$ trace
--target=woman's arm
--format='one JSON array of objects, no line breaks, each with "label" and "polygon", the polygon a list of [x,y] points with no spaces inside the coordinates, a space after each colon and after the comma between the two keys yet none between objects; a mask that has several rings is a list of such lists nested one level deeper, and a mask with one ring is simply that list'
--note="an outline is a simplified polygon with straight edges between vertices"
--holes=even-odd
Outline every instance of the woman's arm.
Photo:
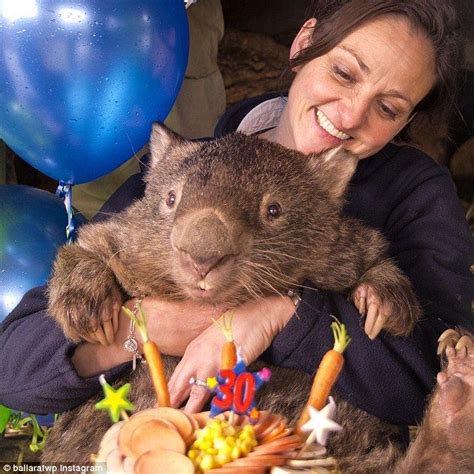
[{"label": "woman's arm", "polygon": [[[100,387],[97,377],[81,377],[77,372],[71,359],[77,346],[68,341],[53,320],[45,313],[46,299],[43,287],[34,289],[27,293],[20,303],[3,323],[0,332],[0,345],[1,349],[0,366],[0,403],[15,409],[36,413],[44,413],[59,412],[71,409],[90,398]],[[105,372],[108,380],[114,380],[128,369],[130,363],[122,364],[129,359],[119,360],[108,367],[115,367]],[[101,346],[97,345],[97,350],[102,350]]]},{"label": "woman's arm", "polygon": [[376,339],[370,341],[364,330],[364,321],[351,302],[344,296],[330,292],[310,289],[311,282],[306,282],[308,286],[304,291],[297,313],[274,339],[268,350],[261,356],[265,361],[278,366],[294,368],[313,374],[325,353],[333,344],[332,334],[330,326],[334,316],[344,323],[352,340],[344,354],[345,364],[334,390],[353,405],[389,422],[397,424],[413,424],[422,419],[426,397],[432,389],[439,366],[436,354],[436,339],[446,327],[442,322],[435,324],[419,322],[411,336],[404,338],[392,336],[382,331]]}]

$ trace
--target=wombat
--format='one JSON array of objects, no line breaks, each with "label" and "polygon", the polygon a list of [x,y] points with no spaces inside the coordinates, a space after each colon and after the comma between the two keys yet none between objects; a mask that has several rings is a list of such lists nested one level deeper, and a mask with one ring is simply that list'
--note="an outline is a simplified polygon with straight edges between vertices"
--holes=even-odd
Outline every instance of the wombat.
[{"label": "wombat", "polygon": [[395,470],[396,474],[415,473],[430,473],[457,474],[474,472],[474,339],[472,335],[462,331],[447,330],[440,338],[440,351],[443,356],[444,368],[437,376],[437,384],[428,406],[420,432],[410,447],[406,456],[400,461]]},{"label": "wombat", "polygon": [[[49,285],[49,311],[70,339],[77,340],[96,329],[101,322],[100,317],[118,295],[123,300],[138,295],[160,295],[172,299],[192,298],[232,307],[253,298],[287,291],[309,278],[318,288],[345,293],[355,298],[360,290],[376,295],[384,330],[397,335],[408,335],[420,313],[410,282],[387,256],[388,243],[379,232],[341,214],[346,187],[356,167],[358,158],[340,149],[306,156],[252,136],[233,134],[211,142],[190,142],[155,123],[150,140],[151,160],[144,197],[116,216],[104,222],[87,225],[81,229],[76,243],[64,247],[59,251]],[[341,402],[337,417],[346,429],[334,438],[335,454],[347,465],[357,459],[358,469],[364,469],[364,459],[368,460],[367,469],[392,466],[401,451],[391,440],[397,430]],[[97,450],[99,439],[110,424],[106,415],[94,412],[92,400],[62,419],[54,429],[44,456],[45,461],[73,460],[86,463],[91,453]],[[310,377],[283,369],[273,370],[274,376],[259,405],[281,412],[293,419],[301,410],[310,386]],[[132,376],[134,402],[141,408],[153,405],[153,396],[147,376],[140,367]],[[365,443],[356,435],[358,447],[348,455],[345,444],[352,429],[364,434]],[[291,376],[295,382],[290,395]],[[375,449],[379,455],[366,455]]]}]

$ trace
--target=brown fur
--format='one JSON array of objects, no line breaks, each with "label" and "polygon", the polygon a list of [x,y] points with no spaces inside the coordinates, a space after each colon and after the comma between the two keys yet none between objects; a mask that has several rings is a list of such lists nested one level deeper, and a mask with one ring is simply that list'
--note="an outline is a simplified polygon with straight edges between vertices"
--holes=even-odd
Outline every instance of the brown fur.
[{"label": "brown fur", "polygon": [[[384,329],[399,335],[409,334],[419,314],[418,305],[408,280],[386,255],[387,243],[380,233],[364,226],[360,221],[341,217],[345,189],[356,167],[357,159],[343,151],[307,156],[256,138],[235,134],[214,142],[199,144],[186,141],[155,124],[151,139],[152,164],[146,178],[147,186],[144,197],[107,222],[88,225],[81,229],[77,242],[60,250],[49,286],[49,311],[70,339],[77,340],[97,327],[114,299],[142,295],[162,295],[171,299],[204,298],[210,303],[236,305],[252,298],[283,292],[308,278],[319,288],[351,294],[361,284],[372,286],[382,302],[393,308]],[[349,466],[356,458],[366,473],[391,466],[400,449],[387,441],[395,432],[347,405],[342,423],[348,427],[343,434],[334,437],[333,451]],[[108,426],[106,416],[92,411],[93,402],[89,402],[71,414],[66,414],[54,430],[44,458],[50,461],[76,453],[82,462],[97,444],[91,431],[96,430],[98,439]],[[275,410],[290,415],[297,414],[304,401],[308,386],[301,383],[302,375],[291,378],[283,377],[279,392],[276,379],[270,384],[271,397],[263,396],[262,405],[267,399]],[[152,404],[150,391],[138,370],[132,377],[134,388],[132,397],[140,408]],[[348,433],[365,433],[371,423],[375,423],[375,433],[369,429],[370,434],[346,445]],[[214,290],[194,293],[203,275]],[[277,203],[281,212],[277,218],[269,217],[268,207]],[[293,396],[288,394],[289,379],[295,381]],[[170,191],[176,195],[176,204],[169,206]],[[137,401],[138,387],[148,395]],[[88,420],[93,421],[94,429],[86,426]],[[370,452],[375,449],[379,453],[375,458]]]},{"label": "brown fur", "polygon": [[[459,329],[451,346],[446,352],[442,354],[444,362],[443,366],[444,380],[439,380],[428,404],[422,426],[416,439],[409,449],[406,457],[401,459],[395,470],[396,474],[402,474],[415,472],[447,474],[466,474],[474,472],[474,337],[465,330]],[[463,344],[457,343],[463,334],[465,340]]]}]

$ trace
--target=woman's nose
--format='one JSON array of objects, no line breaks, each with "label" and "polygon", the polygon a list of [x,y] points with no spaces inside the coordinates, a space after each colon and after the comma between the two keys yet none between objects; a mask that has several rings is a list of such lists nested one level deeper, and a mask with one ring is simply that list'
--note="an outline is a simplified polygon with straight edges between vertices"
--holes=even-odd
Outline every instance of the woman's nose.
[{"label": "woman's nose", "polygon": [[370,101],[363,97],[351,95],[341,102],[340,109],[341,124],[344,131],[350,131],[362,127],[367,122],[370,108]]}]

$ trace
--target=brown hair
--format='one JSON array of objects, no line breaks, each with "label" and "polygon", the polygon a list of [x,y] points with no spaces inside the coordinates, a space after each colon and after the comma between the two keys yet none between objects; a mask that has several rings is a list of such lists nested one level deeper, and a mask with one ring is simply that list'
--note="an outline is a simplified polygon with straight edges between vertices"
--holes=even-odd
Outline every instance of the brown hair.
[{"label": "brown hair", "polygon": [[314,16],[317,20],[317,26],[313,29],[311,45],[299,52],[289,63],[290,68],[307,63],[313,59],[322,56],[339,44],[346,36],[366,22],[382,15],[398,15],[407,18],[411,25],[425,35],[431,42],[435,51],[437,79],[432,89],[416,106],[413,113],[423,111],[432,115],[436,114],[441,115],[447,113],[454,102],[460,59],[459,36],[459,27],[455,12],[449,0],[319,0]]}]

